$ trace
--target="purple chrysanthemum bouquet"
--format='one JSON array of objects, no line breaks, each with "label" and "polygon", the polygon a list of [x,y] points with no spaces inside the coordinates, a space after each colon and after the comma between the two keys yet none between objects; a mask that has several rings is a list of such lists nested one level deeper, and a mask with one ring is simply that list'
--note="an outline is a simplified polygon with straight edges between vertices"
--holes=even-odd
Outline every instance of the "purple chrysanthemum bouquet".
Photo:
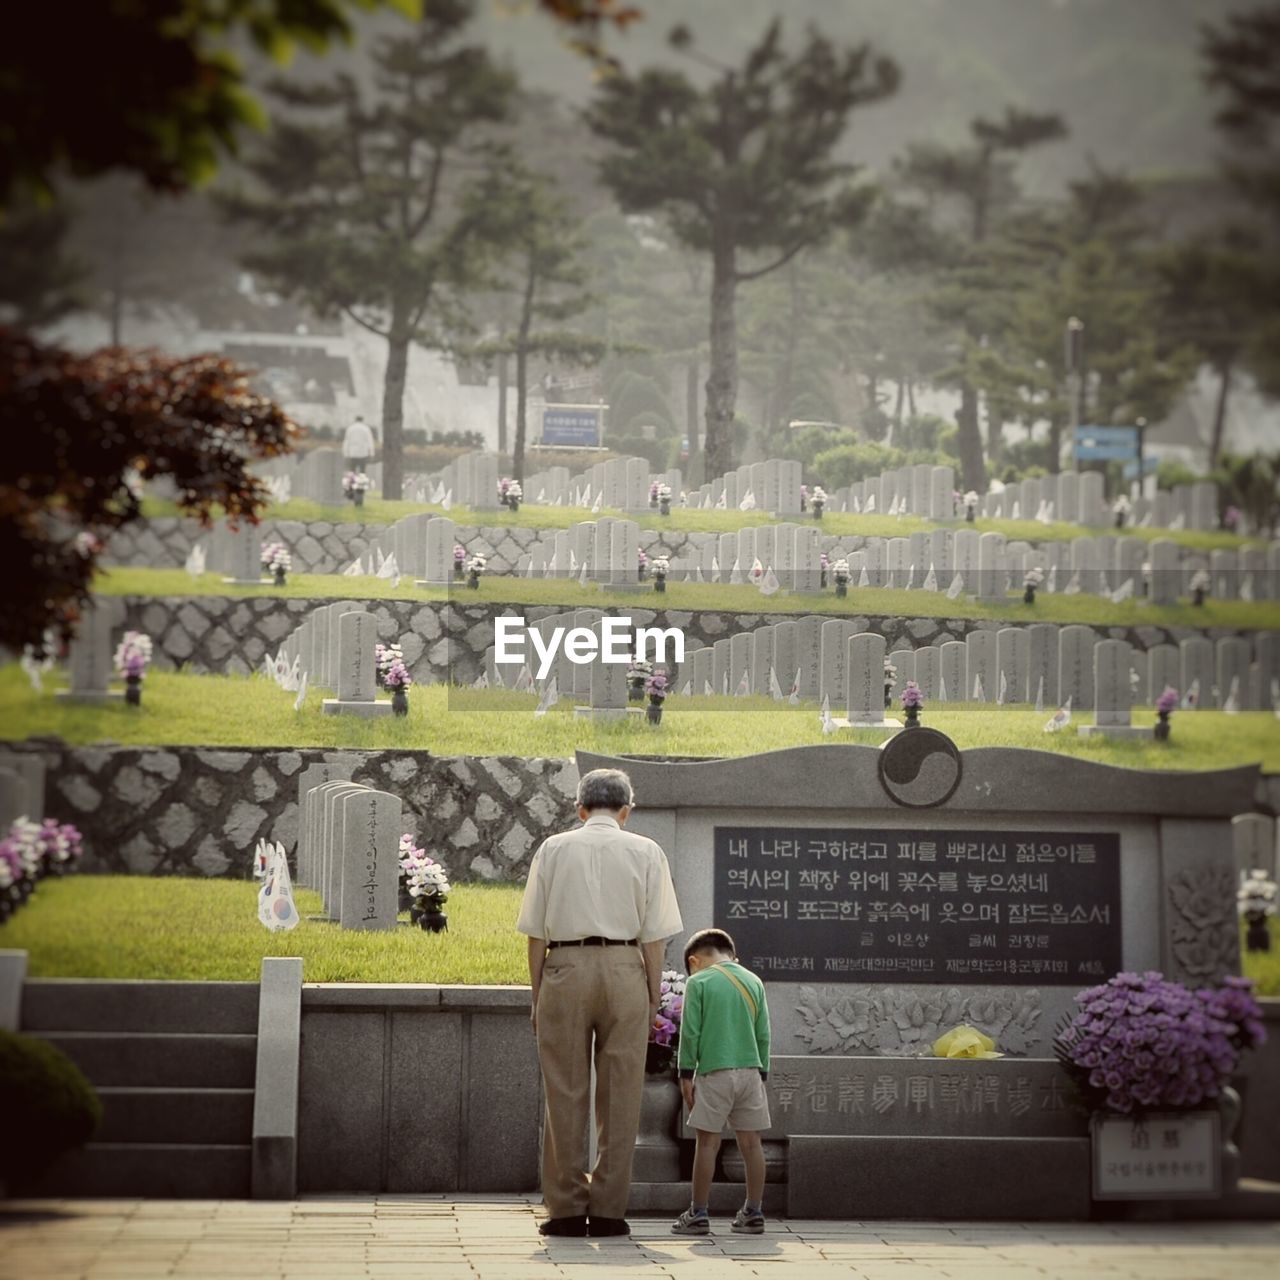
[{"label": "purple chrysanthemum bouquet", "polygon": [[917,683],[912,680],[907,680],[901,695],[901,704],[904,710],[920,710],[924,704],[924,696]]},{"label": "purple chrysanthemum bouquet", "polygon": [[1265,1032],[1250,980],[1230,976],[1218,987],[1191,990],[1152,971],[1141,974],[1121,972],[1104,984],[1084,990],[1074,998],[1080,1010],[1062,1025],[1055,1040],[1055,1053],[1091,1108],[1127,1114],[1144,1111],[1190,1109],[1217,1098],[1234,1074],[1243,1051],[1263,1043]]},{"label": "purple chrysanthemum bouquet", "polygon": [[659,1007],[651,1026],[646,1056],[646,1072],[656,1074],[670,1071],[674,1065],[683,1010],[686,979],[684,974],[674,970],[666,970],[661,974]]}]

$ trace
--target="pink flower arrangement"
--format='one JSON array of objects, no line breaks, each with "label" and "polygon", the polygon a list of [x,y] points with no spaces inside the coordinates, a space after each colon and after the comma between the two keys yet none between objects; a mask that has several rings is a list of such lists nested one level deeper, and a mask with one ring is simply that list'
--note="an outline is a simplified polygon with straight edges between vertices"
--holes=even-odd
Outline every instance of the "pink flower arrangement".
[{"label": "pink flower arrangement", "polygon": [[917,683],[913,680],[907,680],[901,695],[901,704],[904,709],[913,709],[918,710],[924,706],[924,697]]},{"label": "pink flower arrangement", "polygon": [[1143,974],[1121,972],[1106,983],[1080,992],[1074,999],[1080,1010],[1061,1027],[1055,1040],[1055,1053],[1093,1108],[1126,1114],[1156,1109],[1193,1108],[1218,1097],[1236,1071],[1242,1051],[1260,1045],[1267,1037],[1250,979],[1227,977],[1220,987],[1191,990],[1151,970]]},{"label": "pink flower arrangement", "polygon": [[660,701],[666,698],[669,692],[669,681],[667,675],[662,670],[647,676],[645,683],[645,692],[650,698]]},{"label": "pink flower arrangement", "polygon": [[646,1055],[646,1072],[659,1073],[671,1070],[674,1063],[682,1015],[686,980],[685,975],[675,970],[666,970],[661,974],[659,1007],[650,1030],[649,1043]]},{"label": "pink flower arrangement", "polygon": [[460,544],[455,544],[453,550],[453,557],[455,564],[461,564],[465,562],[467,555],[465,547]]},{"label": "pink flower arrangement", "polygon": [[1179,700],[1178,690],[1167,686],[1157,700],[1155,705],[1157,712],[1167,715],[1177,709]]},{"label": "pink flower arrangement", "polygon": [[383,679],[384,686],[390,689],[406,689],[414,682],[403,661],[393,661],[388,669]]}]

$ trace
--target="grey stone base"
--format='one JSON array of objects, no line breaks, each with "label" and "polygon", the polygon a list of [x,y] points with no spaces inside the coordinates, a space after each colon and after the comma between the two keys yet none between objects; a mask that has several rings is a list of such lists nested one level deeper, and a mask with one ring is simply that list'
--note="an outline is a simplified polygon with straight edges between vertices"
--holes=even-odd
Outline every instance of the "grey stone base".
[{"label": "grey stone base", "polygon": [[645,715],[645,707],[607,708],[596,708],[588,706],[575,706],[574,710],[576,718],[585,718],[608,721],[625,719],[628,715]]},{"label": "grey stone base", "polygon": [[982,1220],[1089,1220],[1091,1210],[1091,1147],[1089,1138],[1034,1138],[794,1136],[789,1143],[787,1214],[791,1218]]},{"label": "grey stone base", "polygon": [[391,700],[376,700],[371,702],[359,701],[348,701],[327,698],[322,701],[322,711],[328,715],[350,714],[364,718],[375,718],[389,715],[393,712]]},{"label": "grey stone base", "polygon": [[1081,737],[1098,736],[1121,739],[1149,739],[1154,737],[1154,727],[1147,727],[1128,725],[1095,725],[1078,726],[1078,735]]},{"label": "grey stone base", "polygon": [[118,700],[124,698],[124,690],[88,691],[63,690],[55,692],[55,699],[65,701],[92,703]]},{"label": "grey stone base", "polygon": [[[688,1180],[677,1182],[632,1182],[628,1206],[629,1214],[669,1212],[675,1214],[689,1207],[690,1195]],[[714,1241],[717,1235],[722,1238],[728,1234],[728,1224],[713,1220],[733,1215],[743,1204],[744,1188],[741,1183],[712,1182],[709,1194],[709,1211],[713,1218],[712,1233],[707,1239]],[[766,1184],[763,1199],[763,1210],[767,1216],[782,1215],[786,1210],[786,1187],[781,1184]]]},{"label": "grey stone base", "polygon": [[260,577],[251,579],[240,579],[228,577],[223,577],[221,581],[225,585],[248,586],[255,586],[260,587],[266,585],[274,585],[274,580],[261,575]]},{"label": "grey stone base", "polygon": [[864,731],[878,731],[888,736],[902,730],[903,726],[902,722],[889,719],[872,722],[854,722],[847,719],[837,718],[832,721],[837,728]]},{"label": "grey stone base", "polygon": [[447,580],[437,581],[426,579],[415,579],[415,586],[422,588],[447,588],[453,586],[466,589],[467,585],[467,578],[450,576]]}]

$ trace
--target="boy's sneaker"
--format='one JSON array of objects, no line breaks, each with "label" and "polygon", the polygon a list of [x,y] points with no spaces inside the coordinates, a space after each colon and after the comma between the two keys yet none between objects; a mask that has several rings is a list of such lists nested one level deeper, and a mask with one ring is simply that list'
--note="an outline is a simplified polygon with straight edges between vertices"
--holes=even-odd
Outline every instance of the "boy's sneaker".
[{"label": "boy's sneaker", "polygon": [[[710,1234],[710,1221],[707,1213],[694,1213],[692,1209],[687,1209],[672,1223],[671,1230],[673,1234],[702,1236]],[[763,1230],[763,1218],[759,1229]]]},{"label": "boy's sneaker", "polygon": [[731,1228],[734,1233],[743,1234],[762,1234],[765,1229],[765,1219],[762,1212],[744,1206],[737,1213],[732,1221]]}]

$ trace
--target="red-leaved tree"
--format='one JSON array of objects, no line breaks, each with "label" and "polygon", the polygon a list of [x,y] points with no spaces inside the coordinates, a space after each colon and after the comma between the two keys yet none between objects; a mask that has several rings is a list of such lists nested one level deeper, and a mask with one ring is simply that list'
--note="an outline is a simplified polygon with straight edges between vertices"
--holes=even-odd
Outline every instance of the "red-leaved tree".
[{"label": "red-leaved tree", "polygon": [[180,509],[207,524],[217,506],[231,519],[256,521],[269,496],[265,487],[248,469],[253,461],[288,452],[299,429],[277,405],[249,389],[249,372],[220,356],[173,357],[154,352],[108,349],[83,357],[40,343],[28,336],[0,326],[0,559],[7,586],[5,608],[0,611],[0,644],[12,650],[39,643],[47,628],[69,635],[89,594],[100,551],[112,532],[140,517],[139,481],[167,477],[176,485]]}]

